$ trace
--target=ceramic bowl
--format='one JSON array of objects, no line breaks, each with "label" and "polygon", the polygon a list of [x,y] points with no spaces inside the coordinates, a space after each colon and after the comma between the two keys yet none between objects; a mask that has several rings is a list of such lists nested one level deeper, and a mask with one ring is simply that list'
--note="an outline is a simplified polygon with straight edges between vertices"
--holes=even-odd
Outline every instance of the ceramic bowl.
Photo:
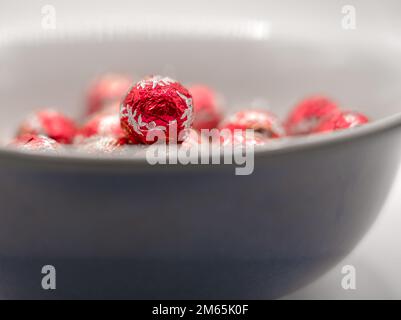
[{"label": "ceramic bowl", "polygon": [[[256,149],[254,172],[247,176],[236,176],[232,165],[178,165],[150,166],[143,157],[130,159],[87,156],[60,156],[28,154],[0,147],[0,276],[4,281],[1,294],[6,298],[120,298],[153,299],[194,298],[255,299],[278,298],[311,282],[336,264],[353,249],[375,220],[385,200],[399,165],[401,129],[401,118],[397,84],[401,82],[401,66],[395,52],[367,44],[322,42],[280,38],[267,40],[232,37],[216,38],[199,35],[195,37],[169,36],[152,38],[122,35],[99,41],[91,37],[48,39],[39,43],[15,43],[2,47],[0,63],[4,71],[0,75],[0,120],[2,139],[7,142],[17,124],[29,111],[41,106],[55,106],[69,114],[79,117],[82,113],[84,88],[92,77],[107,71],[132,73],[136,75],[167,73],[185,83],[206,82],[227,96],[228,111],[257,105],[271,109],[283,118],[296,101],[308,94],[321,93],[331,96],[346,108],[364,112],[375,121],[365,126],[331,134],[296,139]],[[41,270],[44,265],[53,265],[57,271],[57,290],[43,291]]]}]

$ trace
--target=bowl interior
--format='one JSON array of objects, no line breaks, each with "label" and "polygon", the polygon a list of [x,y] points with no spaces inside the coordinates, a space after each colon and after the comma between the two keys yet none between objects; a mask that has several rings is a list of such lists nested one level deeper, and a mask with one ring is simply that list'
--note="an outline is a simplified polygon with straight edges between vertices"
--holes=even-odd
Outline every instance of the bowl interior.
[{"label": "bowl interior", "polygon": [[387,44],[373,46],[371,41],[315,41],[299,39],[270,38],[200,37],[157,37],[150,39],[145,37],[124,35],[100,40],[95,37],[42,40],[38,42],[24,42],[4,46],[0,52],[0,94],[1,98],[0,119],[1,136],[5,139],[12,135],[17,125],[29,111],[46,106],[58,108],[77,118],[83,114],[85,89],[92,78],[105,72],[122,72],[131,74],[138,78],[148,74],[164,74],[175,78],[186,84],[206,82],[225,95],[228,110],[252,107],[269,108],[283,118],[298,99],[310,94],[325,94],[337,100],[343,108],[364,112],[374,119],[384,118],[398,112],[401,99],[401,65],[397,49]]}]

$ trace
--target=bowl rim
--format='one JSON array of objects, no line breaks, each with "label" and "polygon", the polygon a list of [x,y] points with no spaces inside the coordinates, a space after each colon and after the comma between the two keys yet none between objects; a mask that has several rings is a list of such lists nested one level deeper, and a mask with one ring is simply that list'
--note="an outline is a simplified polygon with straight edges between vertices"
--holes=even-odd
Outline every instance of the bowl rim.
[{"label": "bowl rim", "polygon": [[[326,133],[290,138],[283,143],[279,142],[255,147],[255,160],[263,158],[273,157],[279,155],[283,155],[315,149],[353,141],[372,135],[374,135],[401,127],[401,112],[355,128]],[[23,166],[27,166],[28,162],[44,165],[55,165],[56,167],[71,166],[83,166],[95,169],[100,167],[105,168],[153,168],[158,166],[152,166],[147,162],[146,157],[132,157],[134,158],[91,155],[81,153],[63,154],[40,153],[20,151],[18,149],[0,146],[0,163],[5,160],[13,162],[22,162]],[[200,167],[217,167],[214,165],[194,165]],[[178,165],[166,165],[169,167],[175,167]]]}]

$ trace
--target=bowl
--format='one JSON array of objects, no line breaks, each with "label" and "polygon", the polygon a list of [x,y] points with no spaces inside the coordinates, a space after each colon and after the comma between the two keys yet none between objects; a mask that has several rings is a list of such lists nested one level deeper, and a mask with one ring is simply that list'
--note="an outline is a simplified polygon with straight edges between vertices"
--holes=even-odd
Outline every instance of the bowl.
[{"label": "bowl", "polygon": [[[227,36],[216,38],[200,34],[195,37],[175,35],[152,37],[122,34],[100,40],[92,36],[48,38],[35,42],[17,42],[3,46],[0,57],[0,95],[1,99],[0,120],[2,137],[5,142],[26,113],[39,106],[56,106],[70,115],[81,116],[83,88],[92,77],[107,71],[128,72],[137,75],[166,73],[186,83],[206,82],[224,94],[231,109],[253,106],[256,101],[266,101],[264,105],[283,117],[295,102],[307,94],[322,93],[332,96],[345,106],[368,114],[374,121],[366,126],[336,133],[300,138],[259,148],[255,153],[254,173],[244,176],[235,175],[234,165],[149,165],[144,157],[116,158],[77,155],[63,156],[23,153],[0,147],[0,276],[3,280],[0,295],[4,298],[30,298],[235,299],[260,299],[279,298],[315,280],[350,253],[375,220],[391,187],[400,159],[401,118],[397,84],[401,79],[401,66],[394,49],[388,50],[367,43],[320,41],[292,38],[265,39]],[[57,278],[57,290],[43,290],[41,283],[45,264],[55,266]]]}]

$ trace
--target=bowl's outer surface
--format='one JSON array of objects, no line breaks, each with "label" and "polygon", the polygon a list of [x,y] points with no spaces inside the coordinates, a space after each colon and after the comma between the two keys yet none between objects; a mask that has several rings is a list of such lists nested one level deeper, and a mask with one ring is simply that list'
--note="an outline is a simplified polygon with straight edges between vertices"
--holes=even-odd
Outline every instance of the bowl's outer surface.
[{"label": "bowl's outer surface", "polygon": [[[265,152],[256,154],[255,171],[251,176],[236,177],[231,166],[167,167],[140,168],[137,163],[131,164],[135,170],[101,169],[96,160],[88,171],[90,163],[45,160],[42,165],[30,158],[0,153],[0,273],[5,282],[3,297],[156,298],[271,298],[279,297],[313,280],[350,252],[372,223],[380,210],[399,164],[399,126],[393,126],[356,137],[308,148],[273,154]],[[26,112],[41,103],[60,106],[71,113],[77,113],[82,86],[95,74],[109,69],[120,71],[127,65],[140,73],[163,71],[168,62],[175,66],[176,77],[192,82],[198,80],[209,82],[242,106],[249,97],[266,97],[282,116],[294,100],[306,93],[318,91],[330,93],[375,117],[391,116],[398,107],[396,84],[401,80],[400,66],[390,61],[390,50],[381,55],[356,53],[347,46],[304,46],[300,43],[217,40],[203,42],[188,40],[182,41],[114,41],[112,45],[86,42],[47,43],[42,46],[24,46],[2,51],[1,62],[12,70],[0,90],[0,95],[10,108],[0,108],[1,130],[9,133]],[[49,293],[41,289],[41,266],[52,264],[57,268],[57,290]],[[119,59],[112,59],[118,51]]]}]

